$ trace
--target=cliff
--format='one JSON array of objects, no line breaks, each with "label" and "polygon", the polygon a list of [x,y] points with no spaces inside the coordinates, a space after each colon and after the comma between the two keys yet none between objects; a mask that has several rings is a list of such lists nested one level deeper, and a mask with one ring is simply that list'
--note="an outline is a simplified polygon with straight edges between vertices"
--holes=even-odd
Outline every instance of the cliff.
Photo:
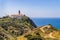
[{"label": "cliff", "polygon": [[15,14],[13,18],[8,16],[7,16],[0,18],[0,40],[60,40],[60,30],[57,29],[50,24],[41,26],[37,28],[37,27],[32,20],[28,17],[24,15],[22,16],[16,16],[15,18]]},{"label": "cliff", "polygon": [[[34,29],[35,27],[36,29],[36,26],[32,20],[28,17],[26,16],[22,16],[21,18],[21,16],[14,18],[16,17],[12,18],[8,16],[7,16],[0,18],[0,25],[1,29],[0,32],[1,30],[0,35],[1,40],[4,39],[8,40],[7,39],[9,40],[10,38],[8,37],[11,37],[13,39],[26,33],[30,30]],[[2,36],[2,37],[1,38],[1,36]],[[6,37],[5,38],[5,36],[6,36]]]}]

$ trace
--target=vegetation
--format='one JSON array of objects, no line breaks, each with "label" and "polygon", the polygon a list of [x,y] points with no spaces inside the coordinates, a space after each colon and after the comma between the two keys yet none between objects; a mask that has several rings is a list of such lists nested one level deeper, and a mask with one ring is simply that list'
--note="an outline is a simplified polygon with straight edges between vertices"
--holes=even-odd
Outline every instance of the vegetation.
[{"label": "vegetation", "polygon": [[[7,16],[0,19],[0,27],[4,29],[4,30],[8,32],[8,34],[9,34],[14,37],[20,36],[27,32],[29,30],[33,30],[31,29],[36,28],[36,26],[31,19],[28,18],[30,17],[24,16],[20,19],[15,18],[11,18]],[[1,29],[1,31],[2,31],[2,30]],[[5,34],[4,33],[4,35],[5,35]],[[1,37],[1,39],[2,39],[2,38]]]},{"label": "vegetation", "polygon": [[59,30],[55,28],[51,25],[49,23],[47,26],[45,25],[38,28],[36,26],[32,20],[28,17],[26,16],[24,16],[21,18],[22,17],[12,18],[8,16],[5,17],[1,18],[0,19],[0,40],[60,40],[60,30]]}]

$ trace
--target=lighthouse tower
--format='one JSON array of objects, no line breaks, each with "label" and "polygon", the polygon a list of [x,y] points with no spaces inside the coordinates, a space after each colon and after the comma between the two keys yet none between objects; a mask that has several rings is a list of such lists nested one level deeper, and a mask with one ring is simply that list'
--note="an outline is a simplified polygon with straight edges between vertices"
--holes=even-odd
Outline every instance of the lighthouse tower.
[{"label": "lighthouse tower", "polygon": [[21,14],[19,9],[18,14],[20,15]]}]

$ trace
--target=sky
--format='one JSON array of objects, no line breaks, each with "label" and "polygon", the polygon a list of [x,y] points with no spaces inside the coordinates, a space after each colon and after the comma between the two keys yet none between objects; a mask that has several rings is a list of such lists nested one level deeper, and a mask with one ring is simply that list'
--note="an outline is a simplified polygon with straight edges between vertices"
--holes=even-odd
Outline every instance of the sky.
[{"label": "sky", "polygon": [[7,15],[13,14],[17,14],[18,12],[19,9],[23,15],[24,14],[28,16],[28,17],[39,18],[60,18],[60,0],[0,0],[0,17]]}]

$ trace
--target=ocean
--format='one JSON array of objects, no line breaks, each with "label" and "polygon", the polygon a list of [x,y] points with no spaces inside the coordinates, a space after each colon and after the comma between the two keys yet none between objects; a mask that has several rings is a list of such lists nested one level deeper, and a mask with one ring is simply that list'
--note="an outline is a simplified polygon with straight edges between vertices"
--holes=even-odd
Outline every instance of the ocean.
[{"label": "ocean", "polygon": [[33,21],[37,26],[38,27],[45,25],[50,24],[54,27],[60,30],[60,18],[31,18]]}]

